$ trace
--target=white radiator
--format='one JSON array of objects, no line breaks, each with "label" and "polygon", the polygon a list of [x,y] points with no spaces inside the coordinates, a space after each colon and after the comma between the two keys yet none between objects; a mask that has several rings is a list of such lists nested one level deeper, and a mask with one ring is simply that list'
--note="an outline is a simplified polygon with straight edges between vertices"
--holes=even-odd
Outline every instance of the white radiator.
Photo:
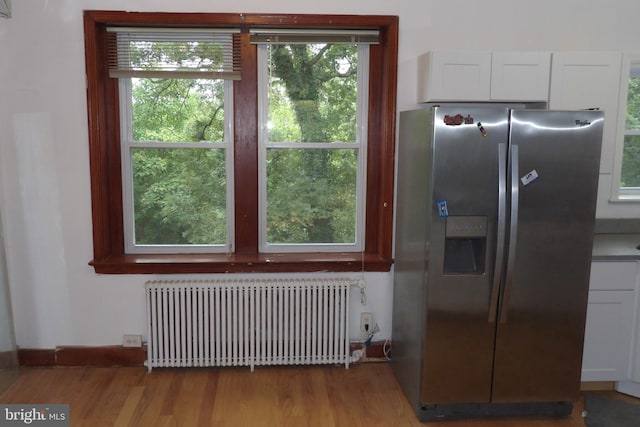
[{"label": "white radiator", "polygon": [[163,367],[251,366],[273,365],[324,364],[345,364],[345,368],[349,368],[348,314],[350,286],[355,284],[353,279],[321,279],[174,281],[150,281],[145,284],[147,304],[148,334],[148,369]]}]

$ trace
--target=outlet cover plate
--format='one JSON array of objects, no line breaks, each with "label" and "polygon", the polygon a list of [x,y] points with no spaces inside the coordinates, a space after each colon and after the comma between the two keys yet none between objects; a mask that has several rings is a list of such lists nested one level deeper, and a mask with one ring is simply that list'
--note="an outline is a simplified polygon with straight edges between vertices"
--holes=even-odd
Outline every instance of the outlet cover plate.
[{"label": "outlet cover plate", "polygon": [[[369,312],[362,312],[361,315],[360,329],[362,333],[366,335],[366,334],[374,331],[372,331],[373,325],[373,313]],[[368,329],[365,327],[368,326]]]},{"label": "outlet cover plate", "polygon": [[126,333],[123,337],[123,347],[142,347],[142,335],[132,335],[134,334],[127,335]]}]

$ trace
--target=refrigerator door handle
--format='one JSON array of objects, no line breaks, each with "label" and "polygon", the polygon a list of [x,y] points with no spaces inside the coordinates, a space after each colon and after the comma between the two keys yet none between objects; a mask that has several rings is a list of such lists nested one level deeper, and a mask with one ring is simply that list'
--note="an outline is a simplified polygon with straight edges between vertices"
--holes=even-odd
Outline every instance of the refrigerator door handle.
[{"label": "refrigerator door handle", "polygon": [[496,244],[496,254],[493,275],[493,282],[491,291],[488,322],[493,323],[496,321],[498,308],[498,298],[499,298],[504,256],[505,235],[506,227],[506,181],[507,177],[506,162],[507,155],[506,150],[506,144],[502,143],[498,145],[498,206]]},{"label": "refrigerator door handle", "polygon": [[510,169],[511,185],[511,200],[510,227],[508,249],[507,264],[504,289],[500,303],[500,323],[506,323],[508,314],[508,308],[513,281],[513,275],[515,260],[518,223],[519,193],[519,158],[517,145],[511,145]]}]

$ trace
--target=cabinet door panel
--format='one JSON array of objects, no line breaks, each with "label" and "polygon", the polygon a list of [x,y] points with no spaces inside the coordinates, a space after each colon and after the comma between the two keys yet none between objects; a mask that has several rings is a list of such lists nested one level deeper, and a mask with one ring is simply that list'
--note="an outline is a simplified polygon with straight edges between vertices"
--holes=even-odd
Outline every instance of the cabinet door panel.
[{"label": "cabinet door panel", "polygon": [[491,82],[491,98],[495,101],[533,101],[544,102],[548,101],[551,57],[550,52],[493,52],[492,57]]},{"label": "cabinet door panel", "polygon": [[635,291],[590,291],[589,295],[585,335],[582,372],[581,381],[621,381],[629,379],[629,363],[631,355]]},{"label": "cabinet door panel", "polygon": [[638,263],[635,261],[617,261],[613,262],[601,261],[594,261],[591,265],[591,273],[589,291],[608,290],[612,291],[617,290],[636,290],[636,280],[638,269]]},{"label": "cabinet door panel", "polygon": [[486,101],[490,100],[491,52],[444,52],[436,51],[427,53],[418,57],[418,102],[443,101]]}]

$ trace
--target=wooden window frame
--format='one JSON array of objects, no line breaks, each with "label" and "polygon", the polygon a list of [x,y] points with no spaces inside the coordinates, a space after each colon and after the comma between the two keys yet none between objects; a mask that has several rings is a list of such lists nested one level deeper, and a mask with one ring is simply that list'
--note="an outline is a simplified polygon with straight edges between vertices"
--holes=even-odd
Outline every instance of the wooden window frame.
[{"label": "wooden window frame", "polygon": [[[108,11],[84,11],[84,23],[93,232],[93,260],[89,262],[99,274],[159,274],[244,272],[389,271],[392,261],[395,137],[398,41],[398,17],[373,15],[323,15],[200,13],[159,13]],[[242,80],[234,82],[235,253],[229,254],[131,254],[125,252],[123,222],[118,81],[107,76],[106,29],[107,25],[190,26],[241,27]],[[256,45],[251,45],[248,31],[250,27],[270,28],[379,29],[380,43],[370,47],[369,94],[365,249],[361,252],[319,253],[259,253],[258,231],[258,139],[257,64]]]}]

